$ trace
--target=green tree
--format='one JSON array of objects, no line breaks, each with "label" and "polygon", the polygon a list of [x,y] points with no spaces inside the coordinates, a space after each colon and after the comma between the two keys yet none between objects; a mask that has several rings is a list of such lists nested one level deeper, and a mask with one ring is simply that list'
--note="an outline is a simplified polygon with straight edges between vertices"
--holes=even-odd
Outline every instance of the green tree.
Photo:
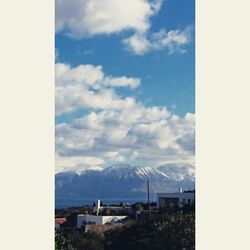
[{"label": "green tree", "polygon": [[60,231],[57,231],[55,234],[55,249],[58,250],[76,250],[71,244]]}]

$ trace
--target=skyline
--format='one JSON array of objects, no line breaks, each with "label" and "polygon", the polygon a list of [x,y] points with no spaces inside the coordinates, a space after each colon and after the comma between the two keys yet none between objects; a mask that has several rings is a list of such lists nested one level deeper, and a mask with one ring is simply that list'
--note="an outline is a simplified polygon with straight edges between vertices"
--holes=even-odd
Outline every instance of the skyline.
[{"label": "skyline", "polygon": [[96,169],[118,163],[128,163],[132,165],[144,165],[156,167],[167,163],[187,166],[187,168],[194,168],[194,162],[195,140],[194,136],[195,120],[195,93],[194,58],[195,36],[194,1],[175,1],[171,0],[161,1],[148,1],[144,0],[128,1],[125,6],[122,1],[93,1],[72,1],[68,4],[64,1],[56,1],[56,132],[56,171],[87,169]]}]

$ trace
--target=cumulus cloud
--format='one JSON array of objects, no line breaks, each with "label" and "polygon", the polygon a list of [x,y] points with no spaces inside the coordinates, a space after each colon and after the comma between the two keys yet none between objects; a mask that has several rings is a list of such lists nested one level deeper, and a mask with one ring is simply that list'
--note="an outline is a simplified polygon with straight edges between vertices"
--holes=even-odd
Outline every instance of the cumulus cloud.
[{"label": "cumulus cloud", "polygon": [[183,118],[173,114],[165,107],[153,106],[147,107],[132,97],[128,96],[122,97],[118,95],[116,89],[121,87],[136,88],[140,83],[140,79],[124,76],[118,77],[106,76],[103,70],[102,66],[82,65],[71,67],[65,64],[59,63],[56,67],[56,108],[58,116],[67,112],[72,112],[80,108],[85,109],[91,109],[80,118],[76,119],[69,123],[60,123],[56,125],[56,149],[57,157],[56,162],[58,170],[73,169],[86,169],[99,168],[105,165],[112,164],[118,162],[145,162],[153,166],[172,163],[185,164],[190,166],[194,166],[195,126],[195,119],[194,114],[187,113]]},{"label": "cumulus cloud", "polygon": [[156,50],[161,50],[165,49],[170,54],[177,52],[181,53],[185,53],[186,51],[184,46],[191,41],[191,33],[192,29],[189,27],[184,30],[172,30],[168,31],[164,29],[159,30],[161,31],[155,33],[139,32],[136,33],[130,37],[123,40],[123,42],[127,49],[133,53],[139,55],[143,55],[148,52]]},{"label": "cumulus cloud", "polygon": [[168,31],[162,27],[159,32],[151,33],[151,17],[158,13],[162,7],[163,0],[86,0],[73,0],[69,1],[65,0],[56,0],[56,20],[55,22],[56,32],[60,32],[72,38],[77,39],[87,38],[103,34],[116,34],[125,31],[132,31],[133,33],[130,37],[123,39],[123,43],[128,50],[137,55],[143,55],[148,52],[165,49],[171,54],[176,52],[181,53],[185,53],[185,45],[191,41],[191,28],[189,27],[183,30],[176,29]]},{"label": "cumulus cloud", "polygon": [[[165,113],[158,108],[159,115],[155,116],[157,107],[153,109],[141,108],[137,106],[136,115],[132,118],[127,120],[127,113],[133,113],[134,110],[127,110],[121,111],[108,110],[97,112],[93,112],[69,124],[58,124],[56,127],[56,149],[59,154],[69,158],[79,156],[100,158],[105,159],[106,163],[111,164],[120,161],[143,161],[155,165],[161,165],[167,163],[176,162],[194,165],[194,151],[189,149],[194,147],[192,136],[194,137],[194,124],[192,120],[189,120],[185,117],[172,120],[172,116]],[[190,142],[186,141],[185,147],[180,141],[186,138],[190,139]]]},{"label": "cumulus cloud", "polygon": [[150,50],[151,46],[151,44],[149,40],[147,38],[145,33],[136,33],[130,37],[123,40],[124,45],[125,43],[126,48],[130,50],[132,52],[138,55],[142,55],[146,53]]},{"label": "cumulus cloud", "polygon": [[135,105],[135,101],[133,98],[129,97],[122,99],[115,93],[114,88],[122,87],[137,88],[140,84],[140,79],[136,78],[123,76],[119,77],[105,76],[102,66],[84,65],[80,65],[73,68],[66,64],[58,63],[55,68],[56,96],[56,114],[61,115],[62,113],[73,112],[80,108],[107,109],[125,109]]},{"label": "cumulus cloud", "polygon": [[59,156],[57,153],[55,158],[56,162],[56,172],[60,172],[69,170],[72,171],[80,171],[84,169],[85,170],[102,170],[102,167],[100,167],[104,162],[104,160],[99,158],[93,157],[83,156],[67,157]]},{"label": "cumulus cloud", "polygon": [[124,30],[145,31],[149,29],[150,25],[150,17],[159,11],[163,0],[86,0],[56,0],[56,32],[65,32],[69,37],[78,38],[89,37],[100,34],[110,34],[120,32]]},{"label": "cumulus cloud", "polygon": [[94,86],[99,84],[99,82],[103,79],[104,75],[103,71],[102,70],[102,66],[86,65],[80,65],[76,67],[72,68],[69,65],[61,63],[57,63],[55,67],[55,72],[56,86],[63,86],[80,84],[83,85],[90,85]]}]

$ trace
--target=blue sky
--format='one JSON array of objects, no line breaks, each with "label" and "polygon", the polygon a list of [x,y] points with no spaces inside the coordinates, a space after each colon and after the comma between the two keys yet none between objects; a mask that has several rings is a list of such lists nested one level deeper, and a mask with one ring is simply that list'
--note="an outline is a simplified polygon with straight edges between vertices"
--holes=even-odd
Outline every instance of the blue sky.
[{"label": "blue sky", "polygon": [[[82,100],[76,93],[89,91],[96,97],[102,95],[103,100],[109,92],[117,102],[126,100],[129,96],[134,103],[131,107],[131,112],[140,108],[141,118],[126,127],[119,123],[123,128],[124,137],[135,136],[134,140],[139,144],[135,146],[137,153],[129,147],[129,143],[121,140],[121,145],[117,142],[106,142],[99,134],[90,139],[96,142],[106,144],[110,151],[106,151],[95,146],[86,145],[87,151],[81,150],[76,146],[75,150],[64,145],[64,150],[58,139],[57,150],[58,161],[63,166],[63,160],[70,162],[65,169],[71,168],[88,168],[87,157],[97,163],[90,166],[100,167],[117,162],[115,157],[122,162],[127,161],[133,164],[145,164],[158,165],[176,162],[187,162],[187,165],[194,165],[193,160],[194,156],[180,156],[175,142],[183,140],[187,144],[187,138],[181,138],[182,133],[190,139],[190,148],[194,147],[194,118],[192,118],[192,125],[187,125],[189,132],[175,131],[177,127],[186,122],[190,123],[190,116],[194,116],[195,108],[195,8],[194,0],[154,0],[130,0],[125,2],[120,0],[104,0],[74,1],[68,2],[65,0],[56,2],[56,66],[56,72],[62,72],[60,77],[56,77],[56,87],[65,94],[56,96],[56,107],[59,107],[56,118],[57,130],[61,137],[61,144],[71,141],[73,149],[76,142],[73,138],[77,131],[63,132],[62,126],[68,126],[68,130],[73,129],[79,120],[86,119],[93,112],[104,119],[111,116],[112,112],[125,113],[125,105],[120,112],[118,107],[113,110],[107,103],[105,107],[87,103],[86,98]],[[136,133],[136,127],[148,124],[153,127],[149,131],[154,130],[157,122],[164,124],[158,129],[172,130],[169,134],[175,135],[172,146],[161,146],[161,142],[157,141],[159,131],[148,139],[154,139],[163,154],[155,157],[163,160],[149,159],[141,156],[150,152],[154,154],[154,144],[151,149],[144,145],[148,141],[142,142]],[[154,108],[160,112],[164,109],[168,110],[156,119],[145,120],[145,113]],[[101,129],[91,130],[82,127],[81,133],[102,133]],[[88,74],[92,74],[95,80],[88,82]],[[165,158],[161,155],[172,152],[173,156]],[[103,119],[102,129],[116,129],[113,127],[103,127],[105,123]],[[79,91],[67,90],[74,85]],[[178,124],[172,124],[167,128],[176,117]],[[85,78],[79,77],[80,73],[85,74]],[[92,68],[87,70],[86,66],[91,64]],[[137,154],[141,157],[136,160]],[[105,112],[107,117],[103,118]],[[96,66],[100,66],[99,71]],[[81,161],[85,156],[85,160]]]}]

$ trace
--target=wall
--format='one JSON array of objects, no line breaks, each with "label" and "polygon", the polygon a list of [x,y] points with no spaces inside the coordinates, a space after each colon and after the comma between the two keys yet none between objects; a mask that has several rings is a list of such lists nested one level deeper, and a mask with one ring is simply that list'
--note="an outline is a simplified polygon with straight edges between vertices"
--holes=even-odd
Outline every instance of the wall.
[{"label": "wall", "polygon": [[94,223],[98,225],[102,225],[111,222],[116,222],[123,219],[127,217],[128,216],[103,216],[87,215],[79,214],[77,217],[77,228],[79,228],[83,225],[82,224],[84,221]]},{"label": "wall", "polygon": [[123,227],[124,226],[126,225],[119,223],[115,223],[117,224],[109,225],[111,224],[101,225],[86,225],[85,228],[85,233],[90,232],[96,233],[102,235],[106,232],[112,230]]},{"label": "wall", "polygon": [[195,199],[195,193],[158,193],[157,196],[157,208],[161,207],[160,206],[160,202],[159,199],[162,198],[178,198],[180,203],[182,203],[185,198],[187,204],[187,200],[190,199],[192,201],[196,200]]}]

